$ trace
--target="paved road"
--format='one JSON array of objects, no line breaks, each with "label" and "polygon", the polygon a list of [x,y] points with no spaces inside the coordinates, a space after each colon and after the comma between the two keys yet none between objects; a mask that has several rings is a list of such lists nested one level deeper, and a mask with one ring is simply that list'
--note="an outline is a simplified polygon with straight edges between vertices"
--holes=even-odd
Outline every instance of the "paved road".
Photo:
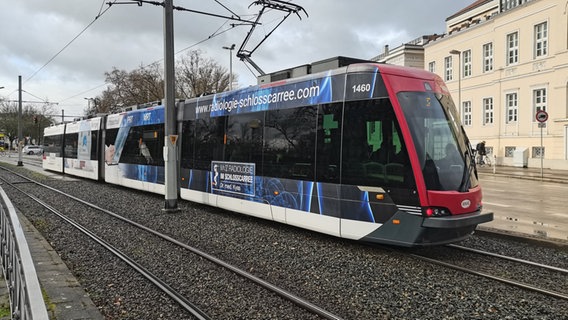
[{"label": "paved road", "polygon": [[568,184],[548,182],[544,181],[520,179],[508,176],[481,174],[480,178],[483,190],[483,197],[484,209],[494,212],[494,221],[483,226],[549,238],[568,240]]}]

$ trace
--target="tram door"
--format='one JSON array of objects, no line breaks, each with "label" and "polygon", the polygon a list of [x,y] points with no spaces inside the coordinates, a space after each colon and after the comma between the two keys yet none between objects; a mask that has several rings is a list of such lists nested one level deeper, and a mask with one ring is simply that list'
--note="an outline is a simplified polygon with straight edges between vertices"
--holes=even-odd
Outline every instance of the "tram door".
[{"label": "tram door", "polygon": [[[416,188],[407,150],[393,109],[389,99],[376,99],[350,102],[346,102],[343,123],[342,160],[341,178],[342,189],[342,218],[383,223],[390,219],[396,210],[392,202],[399,204],[414,205],[419,202],[415,192]],[[388,191],[390,198],[388,202],[380,201],[368,194],[360,194],[361,186],[375,187]],[[351,189],[349,185],[359,186]]]}]

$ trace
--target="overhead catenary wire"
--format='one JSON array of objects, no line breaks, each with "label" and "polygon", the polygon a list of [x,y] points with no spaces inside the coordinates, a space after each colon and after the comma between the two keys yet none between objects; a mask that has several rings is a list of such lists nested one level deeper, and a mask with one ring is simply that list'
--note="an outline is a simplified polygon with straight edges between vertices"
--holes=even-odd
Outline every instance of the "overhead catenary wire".
[{"label": "overhead catenary wire", "polygon": [[[34,77],[42,70],[48,65],[56,58],[66,49],[78,38],[90,27],[96,22],[98,18],[99,18],[103,15],[109,10],[111,6],[110,6],[104,10],[102,10],[102,5],[99,11],[99,13],[92,21],[70,41],[60,50],[43,65],[24,81],[24,83],[28,82],[30,80]],[[115,3],[118,0],[114,0]]]},{"label": "overhead catenary wire", "polygon": [[[234,12],[218,1],[214,0],[225,9],[230,12],[233,16],[229,17],[198,11],[181,7],[174,7],[175,10],[210,15],[210,16],[227,18],[227,20],[214,32],[206,38],[182,49],[176,52],[176,55],[214,38],[240,25],[263,25],[257,21],[247,20],[243,19]],[[99,13],[92,22],[88,25],[72,40],[62,49],[43,66],[30,76],[26,81],[30,80],[35,75],[54,59],[85,31],[114,4],[120,4],[137,3],[139,6],[145,3],[157,5],[161,5],[161,3],[154,1],[136,1],[132,0],[128,3],[124,2],[118,2],[115,0],[112,2],[107,2],[108,6],[104,11],[102,9],[105,1],[103,0]],[[107,84],[105,83],[71,96],[59,101],[61,102],[69,100],[83,94],[99,88]],[[227,21],[235,20],[243,24],[231,24],[230,28],[220,31],[227,23]],[[142,67],[143,69],[155,64],[163,62],[163,58]],[[258,47],[269,35],[265,35],[264,39],[256,46]],[[245,64],[248,70],[254,75],[254,72]],[[268,7],[268,11],[272,11],[274,7]],[[278,2],[288,4],[291,2],[278,1]],[[252,15],[258,17],[259,13],[255,15]],[[274,23],[273,19],[270,23]],[[274,30],[279,24],[273,28]]]},{"label": "overhead catenary wire", "polygon": [[[225,26],[229,20],[227,20],[214,32],[205,38],[197,42],[177,51],[175,54],[177,55],[192,48],[196,46],[212,39],[220,35],[233,29],[236,25],[231,25],[230,28],[225,29],[219,32],[223,26]],[[108,84],[106,83],[102,84],[95,87],[81,92],[61,100],[58,102],[63,102],[77,97],[89,92],[97,89]],[[141,67],[143,69],[161,62],[164,60],[161,58]]]},{"label": "overhead catenary wire", "polygon": [[[207,41],[212,39],[233,29],[237,26],[246,25],[250,24],[231,24],[230,28],[220,31],[229,21],[234,19],[227,19],[217,30],[207,37],[197,42],[177,51],[175,54],[177,55],[194,47]],[[81,92],[59,101],[61,102],[69,100],[88,92],[95,90],[105,85],[106,83]],[[238,15],[216,0],[214,0],[222,6],[232,14],[236,16],[238,21],[244,21],[254,23],[249,20],[244,20]],[[150,63],[142,67],[143,69],[163,61],[163,57]],[[153,1],[142,1],[142,2],[151,4],[158,5],[158,3]],[[247,68],[251,73],[251,74],[255,75],[253,71],[245,64]],[[189,11],[195,13],[202,13],[185,9],[180,11]],[[259,14],[254,14],[252,15],[243,15],[246,16],[256,17]],[[181,9],[180,7],[176,7],[177,11]],[[137,1],[132,0],[133,3],[136,3]],[[113,2],[115,3],[118,1],[116,0]],[[111,5],[109,2],[109,8]]]},{"label": "overhead catenary wire", "polygon": [[[220,32],[221,28],[226,25],[228,21],[232,20],[234,19],[228,18],[218,29],[206,38],[182,49],[176,52],[176,55],[181,53],[218,36],[232,29],[239,24],[231,24],[231,27]],[[95,87],[81,92],[59,101],[63,102],[97,89],[107,84],[105,83]],[[251,22],[247,20],[242,20],[241,17],[225,6],[216,0],[215,1],[232,14],[238,18],[236,20],[244,22]],[[99,14],[95,20],[103,14],[114,4],[120,4],[115,0],[111,3],[107,3],[109,6],[105,11],[101,13],[104,0],[99,13]],[[136,1],[132,0],[131,4],[132,3],[147,3],[157,5],[161,5],[157,2],[153,1]],[[142,67],[143,69],[163,61],[163,58],[157,60]],[[200,12],[194,11],[179,7],[176,7],[176,10],[187,11],[198,13],[202,13]]]}]

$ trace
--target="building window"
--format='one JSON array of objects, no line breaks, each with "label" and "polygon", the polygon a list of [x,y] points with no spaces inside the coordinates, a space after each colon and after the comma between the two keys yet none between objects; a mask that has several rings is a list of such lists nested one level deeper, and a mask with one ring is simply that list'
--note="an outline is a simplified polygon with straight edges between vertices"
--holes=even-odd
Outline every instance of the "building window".
[{"label": "building window", "polygon": [[506,117],[507,123],[512,123],[517,121],[518,119],[518,102],[517,93],[509,93],[511,94],[506,94]]},{"label": "building window", "polygon": [[472,124],[472,112],[471,101],[464,101],[462,104],[463,124],[466,126],[471,126]]},{"label": "building window", "polygon": [[463,63],[463,76],[466,77],[471,76],[472,74],[472,65],[471,50],[467,50],[462,53]]},{"label": "building window", "polygon": [[453,71],[452,68],[452,58],[451,56],[444,58],[445,76],[445,81],[449,81],[452,80]]},{"label": "building window", "polygon": [[492,43],[488,43],[488,44],[483,45],[483,72],[488,72],[493,70],[493,47]]},{"label": "building window", "polygon": [[517,0],[506,0],[502,1],[502,9],[503,11],[512,9],[512,8],[516,7],[519,3],[519,1]]},{"label": "building window", "polygon": [[486,125],[493,124],[494,118],[494,113],[493,115],[494,109],[493,102],[493,98],[484,98],[483,101],[483,125]]},{"label": "building window", "polygon": [[543,147],[537,146],[539,147],[532,147],[532,158],[544,158],[545,154],[545,148]]},{"label": "building window", "polygon": [[513,32],[515,33],[508,34],[507,37],[507,65],[510,65],[518,63],[518,53],[519,47],[518,32]]},{"label": "building window", "polygon": [[547,55],[548,39],[547,32],[548,34],[547,27],[547,22],[542,23],[534,26],[534,41],[535,45],[534,50],[534,54],[535,58],[541,57]]},{"label": "building window", "polygon": [[513,157],[514,153],[514,152],[516,149],[516,147],[512,146],[506,146],[505,149],[505,157]]},{"label": "building window", "polygon": [[539,111],[546,111],[547,99],[546,92],[546,88],[543,88],[539,89],[533,90],[533,122],[536,122],[536,113]]},{"label": "building window", "polygon": [[435,61],[431,62],[429,62],[428,69],[430,72],[434,73],[436,72],[435,68],[436,70],[435,66],[436,67]]},{"label": "building window", "polygon": [[501,0],[501,12],[502,12],[513,9],[514,8],[518,6],[527,2],[532,1],[530,0]]}]

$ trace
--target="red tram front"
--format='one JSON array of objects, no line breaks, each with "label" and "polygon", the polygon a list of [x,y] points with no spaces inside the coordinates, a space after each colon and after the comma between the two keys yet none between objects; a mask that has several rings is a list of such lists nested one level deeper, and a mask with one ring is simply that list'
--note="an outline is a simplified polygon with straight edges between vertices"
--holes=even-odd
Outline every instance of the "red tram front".
[{"label": "red tram front", "polygon": [[[478,224],[493,220],[493,214],[489,212],[482,213],[482,194],[469,141],[459,119],[459,115],[445,85],[439,76],[419,69],[397,67],[389,65],[380,65],[379,69],[388,92],[400,131],[394,135],[399,141],[400,149],[406,149],[407,156],[401,170],[408,170],[404,178],[409,184],[405,187],[417,191],[394,201],[400,209],[378,229],[365,237],[369,241],[379,241],[402,245],[432,245],[453,242],[463,239],[472,233]],[[385,175],[389,175],[388,162],[385,166]],[[393,143],[390,148],[396,147],[398,143]],[[376,197],[383,197],[377,192]]]}]

